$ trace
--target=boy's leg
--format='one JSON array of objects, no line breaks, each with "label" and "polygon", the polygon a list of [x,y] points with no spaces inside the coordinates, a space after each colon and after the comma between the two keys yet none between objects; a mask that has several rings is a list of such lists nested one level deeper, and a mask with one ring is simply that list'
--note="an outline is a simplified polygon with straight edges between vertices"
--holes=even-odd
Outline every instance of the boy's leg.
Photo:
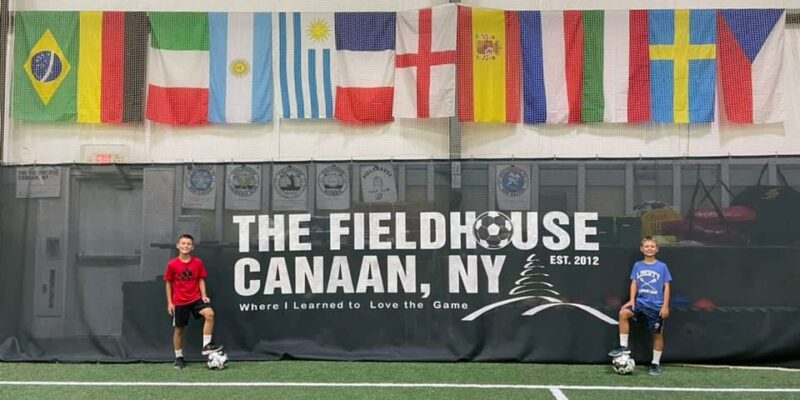
[{"label": "boy's leg", "polygon": [[224,346],[215,344],[212,339],[215,321],[215,313],[211,307],[206,307],[199,311],[199,314],[204,317],[203,336],[203,343],[202,354],[207,355],[217,351],[221,350]]},{"label": "boy's leg", "polygon": [[653,332],[653,358],[651,363],[650,374],[656,376],[660,375],[662,371],[660,364],[660,360],[664,347],[664,338],[662,332]]},{"label": "boy's leg", "polygon": [[630,331],[630,324],[629,320],[635,315],[633,311],[630,308],[620,309],[619,316],[619,331],[620,335],[628,335]]},{"label": "boy's leg", "polygon": [[215,315],[213,310],[211,307],[207,307],[199,311],[200,315],[204,317],[203,336],[209,335],[213,335],[214,323],[214,319]]},{"label": "boy's leg", "polygon": [[659,352],[663,351],[664,347],[664,342],[663,333],[657,332],[658,333],[653,333],[653,347],[654,351],[659,351]]},{"label": "boy's leg", "polygon": [[183,344],[182,335],[183,337],[184,326],[175,326],[173,332],[173,344],[175,352],[175,360],[174,367],[177,369],[182,369],[186,367],[182,351]]},{"label": "boy's leg", "polygon": [[182,351],[183,343],[182,337],[184,328],[183,326],[176,326],[174,327],[173,336],[173,345],[176,352],[181,351]]},{"label": "boy's leg", "polygon": [[628,341],[630,329],[630,320],[635,314],[630,308],[620,309],[619,316],[619,325],[620,347],[612,350],[607,354],[612,357],[616,357],[623,354],[630,354],[630,351],[628,347]]}]

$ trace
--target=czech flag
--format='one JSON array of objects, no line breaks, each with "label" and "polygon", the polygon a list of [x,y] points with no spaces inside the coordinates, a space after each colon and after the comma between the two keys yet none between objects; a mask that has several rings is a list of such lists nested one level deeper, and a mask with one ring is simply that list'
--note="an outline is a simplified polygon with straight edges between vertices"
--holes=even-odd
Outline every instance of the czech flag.
[{"label": "czech flag", "polygon": [[784,115],[782,86],[779,81],[783,60],[785,11],[776,9],[744,9],[740,10],[719,10],[717,19],[720,73],[724,109],[726,118],[732,122],[750,124],[773,123],[783,121]]}]

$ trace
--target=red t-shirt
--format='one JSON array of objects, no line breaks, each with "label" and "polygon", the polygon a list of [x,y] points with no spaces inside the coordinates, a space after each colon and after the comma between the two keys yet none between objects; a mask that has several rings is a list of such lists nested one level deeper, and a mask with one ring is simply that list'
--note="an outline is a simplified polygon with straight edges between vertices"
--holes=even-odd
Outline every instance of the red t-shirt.
[{"label": "red t-shirt", "polygon": [[164,278],[164,280],[172,283],[172,301],[175,306],[180,306],[193,303],[202,298],[199,286],[200,279],[205,279],[207,275],[206,269],[202,261],[198,258],[192,256],[188,262],[183,262],[178,256],[168,262]]}]

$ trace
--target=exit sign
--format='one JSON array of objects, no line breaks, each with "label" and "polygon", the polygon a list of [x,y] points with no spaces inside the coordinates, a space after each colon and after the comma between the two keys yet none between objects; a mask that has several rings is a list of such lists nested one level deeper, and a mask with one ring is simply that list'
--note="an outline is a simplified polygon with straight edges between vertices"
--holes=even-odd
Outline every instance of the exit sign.
[{"label": "exit sign", "polygon": [[127,145],[83,145],[81,150],[82,154],[82,162],[90,164],[111,164],[126,163],[129,158],[129,149]]}]

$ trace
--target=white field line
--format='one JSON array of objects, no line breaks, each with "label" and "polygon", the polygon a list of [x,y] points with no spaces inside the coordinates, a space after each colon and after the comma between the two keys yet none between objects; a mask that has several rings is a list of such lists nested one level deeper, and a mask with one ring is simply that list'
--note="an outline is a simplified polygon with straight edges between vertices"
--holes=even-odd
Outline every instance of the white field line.
[{"label": "white field line", "polygon": [[777,371],[785,372],[789,372],[800,373],[800,368],[773,367],[753,366],[743,366],[721,365],[694,364],[693,364],[680,364],[681,366],[686,367],[700,368],[717,369],[729,369],[752,370]]},{"label": "white field line", "polygon": [[325,382],[165,382],[144,382],[80,381],[0,381],[0,386],[60,386],[83,387],[318,387],[341,388],[441,388],[496,389],[547,390],[557,389],[562,390],[607,391],[646,391],[669,392],[718,392],[722,393],[733,392],[760,393],[800,393],[800,387],[796,388],[714,388],[680,387],[594,386],[559,385],[492,384],[461,384],[439,383],[361,383],[357,382],[349,383]]},{"label": "white field line", "polygon": [[554,396],[556,400],[569,400],[569,399],[560,389],[556,388],[550,388],[550,393]]}]

